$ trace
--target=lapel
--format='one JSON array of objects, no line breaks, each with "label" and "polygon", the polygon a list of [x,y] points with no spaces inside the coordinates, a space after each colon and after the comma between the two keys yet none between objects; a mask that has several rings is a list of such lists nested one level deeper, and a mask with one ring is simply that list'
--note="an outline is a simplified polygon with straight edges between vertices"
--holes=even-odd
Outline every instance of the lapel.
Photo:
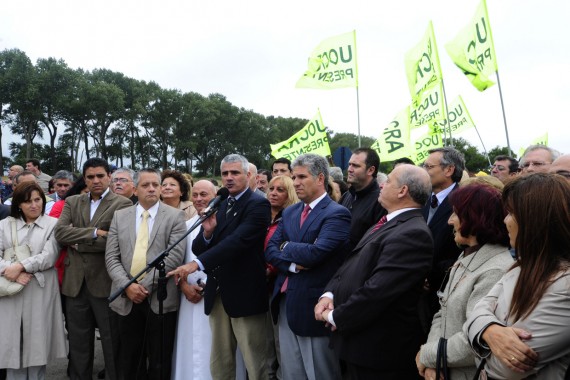
[{"label": "lapel", "polygon": [[[439,206],[437,210],[430,221],[429,226],[433,226],[440,222],[440,218],[448,218],[450,213],[448,212],[452,209],[448,199],[452,192],[458,188],[458,184],[456,183],[452,190]],[[423,217],[427,220],[429,214],[429,210],[431,206],[431,194],[427,202],[422,211]],[[444,224],[448,224],[446,219]]]},{"label": "lapel", "polygon": [[223,202],[218,213],[221,214],[218,221],[220,225],[219,233],[221,233],[229,226],[235,222],[241,220],[241,216],[253,192],[248,188],[244,194],[235,202],[229,214],[226,214],[227,206],[227,199]]},{"label": "lapel", "polygon": [[410,210],[398,215],[394,218],[387,222],[378,230],[371,233],[369,232],[374,228],[375,224],[367,231],[363,237],[356,246],[353,251],[359,250],[371,241],[376,239],[380,236],[387,233],[394,228],[399,224],[406,221],[411,218],[415,216],[421,215],[421,209],[416,209],[414,210]]},{"label": "lapel", "polygon": [[333,200],[327,195],[321,200],[309,214],[304,222],[302,228],[300,225],[301,215],[306,204],[300,202],[300,212],[298,212],[295,218],[297,228],[299,231],[299,236],[301,242],[304,236],[310,228],[311,224],[320,218],[321,214],[323,214],[325,209],[330,203]]},{"label": "lapel", "polygon": [[136,205],[129,208],[128,212],[123,219],[123,221],[118,221],[119,223],[124,222],[127,227],[127,229],[130,245],[129,249],[127,251],[132,255],[134,251],[134,248],[136,244]]},{"label": "lapel", "polygon": [[91,225],[96,225],[98,221],[105,212],[110,207],[113,202],[114,195],[113,193],[109,191],[109,192],[101,201],[91,221],[90,220]]},{"label": "lapel", "polygon": [[90,225],[90,201],[89,194],[84,194],[80,196],[79,202],[81,207],[80,208],[81,216],[83,223],[82,227],[86,227]]}]

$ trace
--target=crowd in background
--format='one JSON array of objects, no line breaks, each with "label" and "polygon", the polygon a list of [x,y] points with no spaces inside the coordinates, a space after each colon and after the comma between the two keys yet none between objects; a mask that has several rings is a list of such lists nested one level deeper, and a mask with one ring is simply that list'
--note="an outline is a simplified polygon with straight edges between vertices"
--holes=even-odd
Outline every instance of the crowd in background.
[{"label": "crowd in background", "polygon": [[69,358],[68,376],[73,379],[92,379],[96,330],[100,337],[105,365],[98,378],[119,379],[474,379],[569,379],[570,347],[570,157],[543,145],[529,146],[519,161],[509,156],[496,156],[488,176],[469,176],[462,153],[451,147],[433,149],[421,166],[406,158],[395,161],[391,173],[380,173],[378,153],[366,147],[353,151],[345,174],[322,157],[307,153],[292,161],[278,157],[269,169],[259,169],[240,154],[227,155],[220,163],[221,185],[214,179],[194,180],[191,175],[174,170],[116,168],[98,157],[86,160],[80,177],[62,169],[51,177],[42,171],[39,160],[29,159],[24,166],[12,165],[1,194],[0,217],[0,377],[11,379],[44,379],[47,365],[55,359]]}]

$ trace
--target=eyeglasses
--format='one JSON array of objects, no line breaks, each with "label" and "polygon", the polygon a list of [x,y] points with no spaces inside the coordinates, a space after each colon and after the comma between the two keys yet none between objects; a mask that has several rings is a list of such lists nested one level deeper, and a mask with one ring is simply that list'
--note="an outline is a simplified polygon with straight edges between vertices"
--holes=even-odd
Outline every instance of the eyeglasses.
[{"label": "eyeglasses", "polygon": [[435,167],[443,165],[441,164],[432,165],[425,163],[421,166],[425,169],[428,170],[430,170]]},{"label": "eyeglasses", "polygon": [[529,166],[541,167],[546,165],[550,165],[551,163],[544,162],[538,161],[528,161],[530,162],[526,162],[521,166],[525,169],[531,167]]},{"label": "eyeglasses", "polygon": [[498,171],[502,171],[508,169],[505,166],[501,165],[494,165],[490,166],[491,171],[492,170],[496,168]]},{"label": "eyeglasses", "polygon": [[124,183],[132,182],[132,181],[126,178],[114,178],[113,180],[112,178],[112,183],[121,183],[126,184]]}]

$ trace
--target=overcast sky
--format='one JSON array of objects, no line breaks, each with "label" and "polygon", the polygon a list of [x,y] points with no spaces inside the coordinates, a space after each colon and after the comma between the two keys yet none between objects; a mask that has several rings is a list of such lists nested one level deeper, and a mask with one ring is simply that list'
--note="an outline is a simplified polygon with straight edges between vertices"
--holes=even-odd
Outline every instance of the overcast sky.
[{"label": "overcast sky", "polygon": [[[487,148],[506,145],[498,87],[494,86],[484,92],[477,91],[453,64],[443,47],[472,19],[479,0],[403,1],[296,1],[280,2],[256,0],[228,1],[144,1],[22,0],[4,2],[0,16],[0,49],[21,48],[34,62],[39,58],[63,58],[70,67],[87,69],[106,68],[145,81],[155,81],[163,87],[197,92],[206,95],[216,92],[225,95],[232,104],[266,115],[311,119],[319,107],[324,122],[332,131],[357,133],[356,91],[352,89],[330,90],[295,89],[295,83],[305,70],[309,53],[325,38],[356,30],[359,83],[361,134],[378,138],[381,131],[410,100],[403,62],[405,53],[422,38],[429,21],[433,20],[448,102],[461,94]],[[549,145],[564,152],[570,152],[569,120],[566,116],[570,103],[570,0],[488,0],[488,8],[495,45],[512,150],[516,151],[547,131],[549,135]],[[475,130],[459,135],[480,147]]]}]

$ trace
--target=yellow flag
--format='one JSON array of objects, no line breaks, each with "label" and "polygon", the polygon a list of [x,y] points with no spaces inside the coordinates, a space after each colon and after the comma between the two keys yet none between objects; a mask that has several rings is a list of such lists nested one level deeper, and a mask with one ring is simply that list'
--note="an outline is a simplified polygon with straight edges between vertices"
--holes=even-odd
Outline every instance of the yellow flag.
[{"label": "yellow flag", "polygon": [[398,158],[407,157],[411,154],[412,148],[410,141],[409,113],[410,107],[408,106],[401,110],[383,131],[381,135],[374,143],[371,148],[377,151],[382,162],[397,160]]},{"label": "yellow flag", "polygon": [[543,145],[548,146],[548,132],[547,132],[544,134],[534,139],[531,143],[531,145]]},{"label": "yellow flag", "polygon": [[411,158],[417,165],[425,161],[429,155],[429,150],[437,148],[443,147],[443,140],[441,134],[438,133],[434,134],[430,134],[430,129],[427,125],[415,129],[411,131],[411,139],[413,146],[413,150]]},{"label": "yellow flag", "polygon": [[488,78],[499,69],[498,67],[487,9],[485,0],[481,0],[474,17],[471,23],[458,34],[455,38],[445,46],[449,55],[457,66],[461,69],[471,82],[479,91],[483,91],[495,83]]},{"label": "yellow flag", "polygon": [[410,127],[413,129],[428,124],[432,124],[436,121],[440,121],[445,119],[445,105],[443,91],[442,81],[439,81],[420,92],[418,96],[414,97],[410,106]]},{"label": "yellow flag", "polygon": [[270,144],[271,151],[271,155],[276,158],[284,157],[292,161],[298,156],[307,153],[311,153],[323,156],[327,156],[331,154],[325,127],[321,117],[319,110],[312,120],[304,127],[287,140],[276,144]]},{"label": "yellow flag", "polygon": [[410,91],[412,98],[416,97],[427,88],[443,79],[441,69],[432,22],[430,21],[425,34],[421,41],[414,47],[405,54],[405,61],[406,73]]},{"label": "yellow flag", "polygon": [[356,52],[356,42],[355,31],[329,38],[321,42],[313,51],[309,59],[308,65],[308,69],[296,83],[296,88],[334,89],[352,87],[358,87],[358,76]]},{"label": "yellow flag", "polygon": [[448,112],[450,122],[450,126],[447,125],[447,119],[440,121],[436,121],[432,123],[433,131],[441,134],[450,135],[450,130],[452,136],[463,132],[471,128],[475,128],[475,124],[472,119],[465,105],[461,96],[457,96],[449,105]]}]

